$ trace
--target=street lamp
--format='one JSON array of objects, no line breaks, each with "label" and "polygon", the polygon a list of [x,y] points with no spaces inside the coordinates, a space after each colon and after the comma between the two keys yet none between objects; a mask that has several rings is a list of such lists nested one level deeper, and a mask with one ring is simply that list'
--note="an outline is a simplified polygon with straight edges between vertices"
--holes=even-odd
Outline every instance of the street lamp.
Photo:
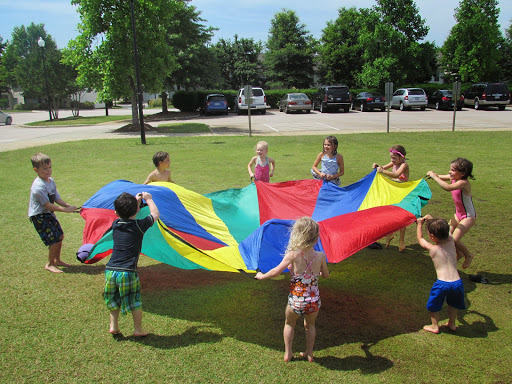
[{"label": "street lamp", "polygon": [[43,64],[43,69],[45,81],[45,86],[47,97],[49,116],[50,121],[54,120],[53,119],[52,116],[50,100],[48,84],[46,68],[45,55],[45,49],[44,51],[45,46],[45,42],[43,38],[39,36],[38,43],[37,41],[39,48],[40,46],[42,50]]}]

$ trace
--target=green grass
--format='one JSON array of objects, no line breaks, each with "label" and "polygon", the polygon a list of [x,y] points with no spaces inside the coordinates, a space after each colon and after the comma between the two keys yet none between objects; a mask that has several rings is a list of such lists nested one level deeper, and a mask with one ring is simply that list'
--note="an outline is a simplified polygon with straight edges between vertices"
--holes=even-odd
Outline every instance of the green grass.
[{"label": "green grass", "polygon": [[[269,141],[270,155],[277,161],[274,182],[311,177],[308,170],[322,146],[322,136],[272,137],[176,137],[149,138],[145,147],[136,138],[71,142],[0,153],[2,197],[0,207],[1,282],[4,304],[0,312],[0,382],[29,383],[77,383],[108,382],[224,383],[239,382],[288,383],[305,381],[306,376],[319,383],[510,383],[512,379],[512,268],[509,245],[511,218],[508,210],[512,187],[512,169],[509,165],[512,132],[452,132],[340,135],[340,152],[344,155],[346,172],[342,179],[344,185],[355,182],[369,172],[373,162],[386,162],[390,145],[403,144],[407,150],[412,180],[420,178],[429,170],[447,173],[450,161],[461,155],[474,161],[473,195],[478,215],[477,225],[463,238],[476,257],[470,270],[461,272],[467,295],[468,310],[460,312],[457,333],[427,334],[421,328],[430,321],[425,306],[435,273],[430,257],[415,242],[413,224],[406,232],[406,253],[398,253],[396,240],[388,250],[375,251],[366,249],[334,266],[330,278],[319,282],[323,305],[317,320],[316,364],[299,361],[283,364],[282,329],[288,284],[287,277],[258,282],[239,274],[179,270],[142,256],[139,263],[144,307],[144,325],[155,334],[140,340],[129,337],[116,341],[107,333],[108,313],[102,301],[103,262],[89,266],[74,261],[85,221],[77,214],[57,214],[66,234],[62,252],[63,260],[74,264],[62,274],[54,275],[43,270],[47,252],[26,216],[30,185],[35,176],[28,158],[38,150],[50,156],[58,188],[65,201],[79,206],[104,185],[119,178],[141,183],[153,168],[151,157],[159,149],[170,152],[172,177],[180,185],[200,193],[248,185],[247,165],[259,140]],[[455,211],[449,194],[430,181],[433,197],[423,212],[447,218]],[[493,284],[478,285],[468,280],[468,274],[483,273]],[[301,325],[296,328],[295,351],[304,350],[304,331]],[[131,317],[123,316],[119,324],[128,337],[133,330]],[[446,307],[440,317],[446,319]]]},{"label": "green grass", "polygon": [[155,129],[161,133],[210,133],[210,129],[209,129],[208,125],[199,123],[169,123],[167,124],[161,124]]},{"label": "green grass", "polygon": [[64,118],[60,118],[55,120],[49,121],[51,120],[38,121],[25,124],[31,126],[60,126],[83,125],[92,125],[105,123],[112,122],[127,121],[131,121],[131,115],[119,116],[112,115],[110,116],[88,116],[90,117],[78,116],[79,117],[72,116]]}]

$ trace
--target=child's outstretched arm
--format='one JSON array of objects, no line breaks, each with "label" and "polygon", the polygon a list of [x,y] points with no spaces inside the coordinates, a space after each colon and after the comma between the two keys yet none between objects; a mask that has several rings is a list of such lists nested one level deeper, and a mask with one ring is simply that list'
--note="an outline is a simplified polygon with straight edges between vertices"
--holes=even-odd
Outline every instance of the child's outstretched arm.
[{"label": "child's outstretched arm", "polygon": [[423,225],[425,220],[427,219],[431,219],[433,217],[429,215],[425,216],[417,219],[417,240],[419,244],[419,245],[428,250],[430,250],[433,246],[434,245],[428,242],[428,241],[424,239],[423,234]]},{"label": "child's outstretched arm", "polygon": [[290,252],[288,252],[284,257],[281,263],[277,266],[269,271],[265,273],[259,272],[255,275],[254,279],[261,280],[269,278],[271,278],[279,276],[292,262],[294,258],[294,255]]},{"label": "child's outstretched arm", "polygon": [[74,212],[77,208],[78,207],[67,204],[64,200],[60,199],[54,202],[58,204],[54,204],[48,201],[48,202],[43,205],[47,210],[52,211],[66,212],[69,213]]},{"label": "child's outstretched arm", "polygon": [[432,178],[432,179],[438,183],[441,188],[447,191],[452,191],[461,189],[465,189],[469,183],[468,179],[463,179],[459,180],[454,183],[449,183],[445,180],[450,180],[450,176],[448,175],[438,175],[434,172],[433,171],[429,171],[426,175]]},{"label": "child's outstretched arm", "polygon": [[146,192],[142,192],[137,195],[138,201],[140,201],[140,198],[144,199],[146,202],[150,210],[150,214],[152,215],[155,222],[159,219],[159,211],[157,207],[152,198],[151,194]]},{"label": "child's outstretched arm", "polygon": [[323,278],[328,278],[329,276],[329,271],[327,266],[327,262],[325,253],[323,253],[323,258],[321,267],[321,271],[320,271]]},{"label": "child's outstretched arm", "polygon": [[[409,166],[407,163],[402,163],[398,169],[394,172],[385,170],[388,168],[380,167],[378,168],[378,172],[379,172],[391,178],[398,178],[406,171]],[[393,164],[391,163],[390,163],[391,165]]]}]

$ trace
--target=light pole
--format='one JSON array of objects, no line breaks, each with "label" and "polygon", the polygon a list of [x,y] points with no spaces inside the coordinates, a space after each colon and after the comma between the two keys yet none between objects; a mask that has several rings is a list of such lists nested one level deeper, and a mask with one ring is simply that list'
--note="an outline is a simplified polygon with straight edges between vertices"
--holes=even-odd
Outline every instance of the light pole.
[{"label": "light pole", "polygon": [[53,119],[52,116],[50,99],[49,92],[47,76],[46,69],[45,56],[45,52],[44,50],[45,46],[45,42],[43,38],[41,37],[40,36],[37,43],[42,50],[43,64],[43,69],[45,81],[45,86],[47,97],[48,108],[50,121],[54,120]]}]

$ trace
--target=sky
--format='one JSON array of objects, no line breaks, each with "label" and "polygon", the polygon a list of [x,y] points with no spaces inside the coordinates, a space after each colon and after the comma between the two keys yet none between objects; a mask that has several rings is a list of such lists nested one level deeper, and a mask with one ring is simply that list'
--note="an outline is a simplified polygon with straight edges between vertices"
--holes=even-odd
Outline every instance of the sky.
[{"label": "sky", "polygon": [[[233,40],[234,35],[263,42],[267,41],[270,22],[275,14],[284,8],[294,10],[301,22],[314,37],[320,38],[327,22],[336,20],[340,7],[370,8],[376,4],[375,0],[324,0],[315,6],[316,2],[309,0],[296,0],[288,2],[281,2],[274,0],[238,0],[226,2],[210,0],[192,0],[190,4],[195,6],[205,20],[205,25],[218,28],[211,43],[214,43],[220,38]],[[70,40],[77,36],[77,25],[80,21],[76,6],[71,5],[71,0],[0,0],[0,34],[4,42],[10,39],[14,27],[23,25],[28,26],[31,22],[44,24],[46,30],[57,43],[58,48],[64,48]],[[441,46],[449,34],[451,28],[455,23],[454,10],[459,4],[459,0],[416,0],[416,4],[422,17],[430,28],[426,40]],[[503,31],[510,26],[512,18],[512,0],[499,0],[500,13],[499,22]]]}]

